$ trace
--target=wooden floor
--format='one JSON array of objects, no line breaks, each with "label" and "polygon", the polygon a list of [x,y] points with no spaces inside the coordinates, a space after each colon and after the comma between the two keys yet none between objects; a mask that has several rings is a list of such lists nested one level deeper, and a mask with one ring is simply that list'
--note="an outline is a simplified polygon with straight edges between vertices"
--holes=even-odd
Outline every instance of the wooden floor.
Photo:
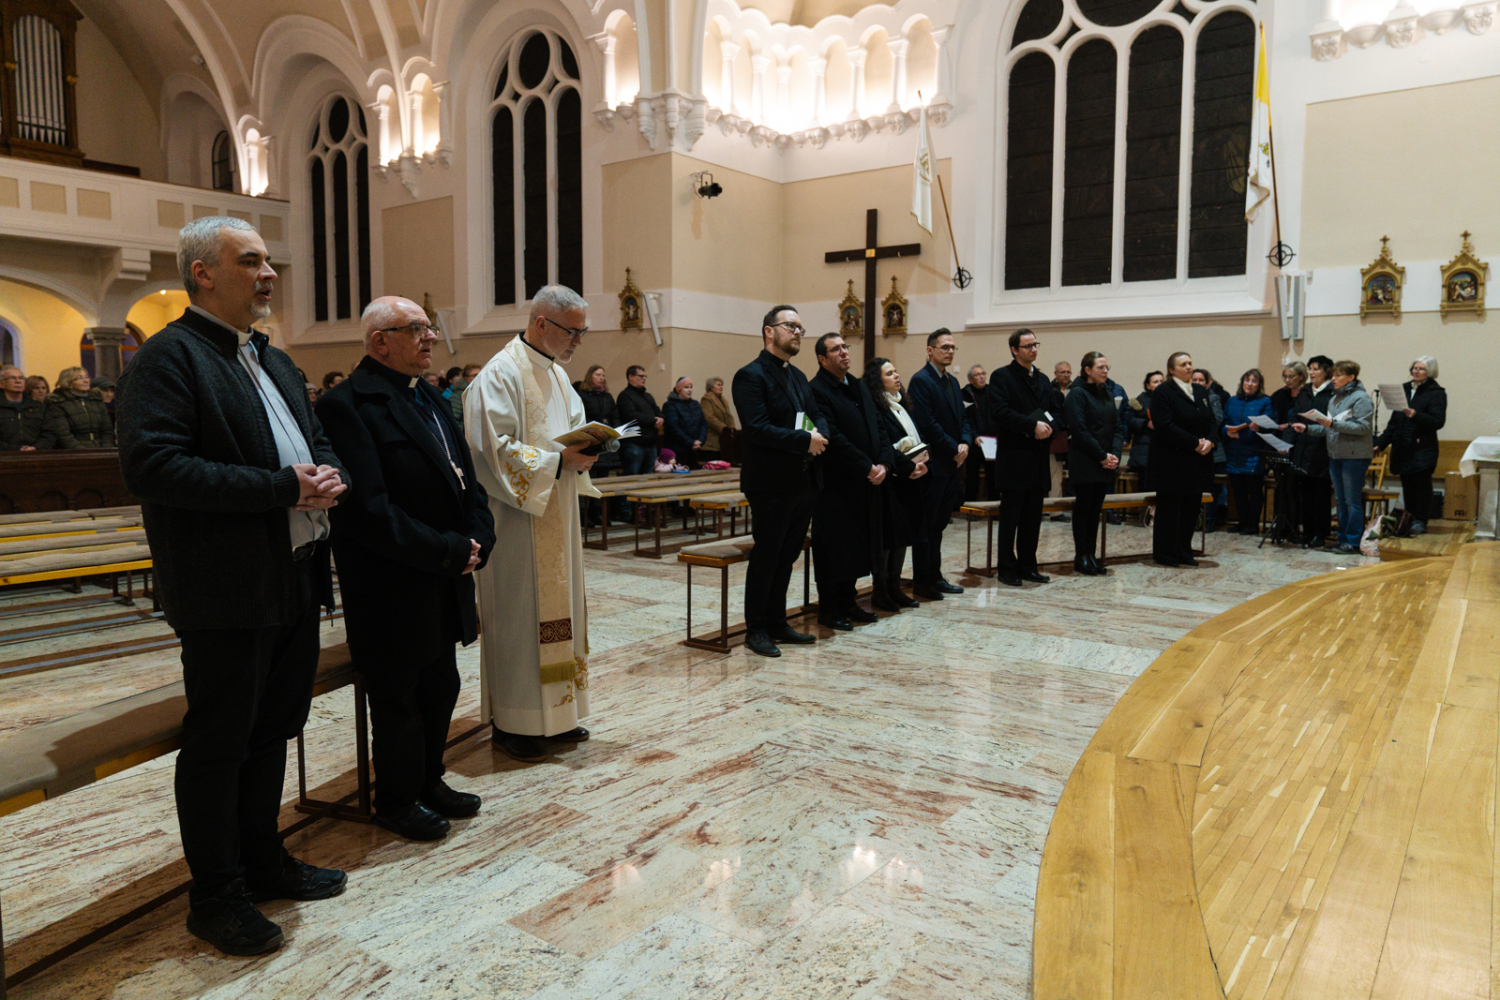
[{"label": "wooden floor", "polygon": [[1383,561],[1402,559],[1457,555],[1463,546],[1474,538],[1475,521],[1433,520],[1428,523],[1428,529],[1426,533],[1405,538],[1385,538],[1380,540],[1380,556]]},{"label": "wooden floor", "polygon": [[[1130,688],[1092,740],[1066,785],[1044,848],[1036,905],[1033,976],[1036,1000],[1115,998],[1491,998],[1500,999],[1500,939],[1491,917],[1500,899],[1496,828],[1497,701],[1500,686],[1500,543],[1456,544],[1457,554],[1406,559],[1322,575],[1266,594],[1204,624],[1170,647]],[[1435,532],[1424,544],[1448,546]]]}]

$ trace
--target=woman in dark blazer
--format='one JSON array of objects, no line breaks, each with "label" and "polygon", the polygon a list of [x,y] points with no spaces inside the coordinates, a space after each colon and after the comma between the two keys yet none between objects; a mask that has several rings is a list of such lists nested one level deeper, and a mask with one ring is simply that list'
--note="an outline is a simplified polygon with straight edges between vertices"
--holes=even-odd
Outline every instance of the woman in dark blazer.
[{"label": "woman in dark blazer", "polygon": [[871,606],[890,611],[921,606],[919,602],[906,596],[900,589],[900,578],[907,548],[915,541],[921,522],[921,499],[918,481],[927,472],[925,451],[910,456],[902,451],[903,443],[909,447],[908,438],[917,438],[915,423],[904,407],[905,398],[899,374],[890,360],[876,357],[867,364],[863,377],[893,448],[894,464],[881,489],[883,508],[881,552],[874,567],[874,589]]},{"label": "woman in dark blazer", "polygon": [[1098,352],[1088,352],[1080,363],[1081,378],[1065,398],[1064,410],[1069,431],[1068,471],[1071,488],[1076,498],[1072,526],[1075,549],[1074,570],[1085,575],[1105,575],[1106,571],[1094,557],[1099,518],[1104,499],[1117,477],[1124,432],[1117,405],[1106,384],[1110,371],[1107,358]]},{"label": "woman in dark blazer", "polygon": [[1159,564],[1169,566],[1196,566],[1191,539],[1201,504],[1201,495],[1212,483],[1214,441],[1217,426],[1205,386],[1192,384],[1193,364],[1188,352],[1174,352],[1168,359],[1166,378],[1151,396],[1150,418],[1153,425],[1151,468],[1157,495],[1153,540],[1153,558]]},{"label": "woman in dark blazer", "polygon": [[1433,356],[1420,356],[1410,365],[1411,380],[1403,385],[1409,406],[1392,413],[1385,430],[1374,441],[1376,452],[1390,446],[1390,470],[1401,478],[1405,507],[1412,517],[1411,533],[1424,534],[1433,503],[1432,479],[1439,455],[1437,432],[1446,425],[1447,392],[1437,381],[1438,362]]}]

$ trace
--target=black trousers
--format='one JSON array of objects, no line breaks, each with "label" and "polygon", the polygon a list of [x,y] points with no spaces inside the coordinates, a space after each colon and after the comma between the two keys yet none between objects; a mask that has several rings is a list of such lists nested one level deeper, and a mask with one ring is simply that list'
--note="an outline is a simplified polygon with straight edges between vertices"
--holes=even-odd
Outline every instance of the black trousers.
[{"label": "black trousers", "polygon": [[1074,483],[1072,488],[1076,498],[1072,518],[1072,529],[1076,557],[1094,557],[1099,527],[1099,517],[1103,507],[1104,499],[1111,487],[1105,483]]},{"label": "black trousers", "polygon": [[819,615],[836,615],[857,603],[857,580],[840,580],[834,581],[819,579],[818,584]]},{"label": "black trousers", "polygon": [[1259,534],[1261,517],[1264,496],[1264,473],[1244,474],[1235,473],[1228,476],[1230,487],[1233,493],[1237,511],[1239,531],[1242,534]]},{"label": "black trousers", "polygon": [[1332,531],[1332,485],[1330,479],[1310,476],[1299,476],[1302,493],[1302,505],[1304,534],[1303,541],[1322,543]]},{"label": "black trousers", "polygon": [[815,489],[795,494],[747,492],[753,523],[752,536],[755,543],[748,561],[745,589],[745,620],[748,631],[763,631],[786,623],[787,593],[793,568],[806,538],[817,495]]},{"label": "black trousers", "polygon": [[899,590],[901,573],[906,554],[906,546],[901,546],[882,550],[873,568],[873,582],[876,593]]},{"label": "black trousers", "polygon": [[1155,520],[1153,526],[1153,558],[1167,562],[1179,562],[1188,558],[1193,558],[1192,537],[1201,506],[1201,490],[1190,493],[1167,492],[1157,491]]},{"label": "black trousers", "polygon": [[444,775],[443,755],[454,708],[461,688],[455,648],[451,647],[427,664],[382,664],[363,672],[371,718],[374,767],[377,779],[374,804],[377,812],[396,816],[411,806],[421,794]]},{"label": "black trousers", "polygon": [[1400,475],[1406,510],[1410,512],[1415,521],[1426,523],[1432,514],[1434,492],[1432,484],[1432,477],[1436,466],[1413,473],[1405,473]]},{"label": "black trousers", "polygon": [[1048,489],[1002,490],[998,522],[997,565],[1001,573],[1022,574],[1037,571],[1037,549],[1039,540],[1043,501]]},{"label": "black trousers", "polygon": [[916,540],[913,546],[913,582],[916,587],[931,587],[943,579],[941,571],[941,554],[942,536],[961,494],[962,468],[934,474],[929,466],[929,473],[917,482],[921,485],[921,511]]},{"label": "black trousers", "polygon": [[308,717],[319,652],[318,632],[319,610],[309,561],[294,563],[301,611],[296,620],[281,626],[258,629],[193,630],[180,633],[183,676],[188,707],[183,720],[182,747],[176,763],[175,796],[185,857],[193,878],[190,899],[204,898],[246,872],[278,871],[283,851],[278,825],[289,740],[302,731]]}]

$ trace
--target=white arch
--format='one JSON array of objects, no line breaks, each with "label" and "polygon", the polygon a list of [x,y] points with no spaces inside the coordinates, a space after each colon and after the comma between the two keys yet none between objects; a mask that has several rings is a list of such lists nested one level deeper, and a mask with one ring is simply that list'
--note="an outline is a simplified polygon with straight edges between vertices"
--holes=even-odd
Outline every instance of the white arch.
[{"label": "white arch", "polygon": [[51,293],[79,312],[83,316],[86,328],[99,325],[99,306],[97,302],[81,290],[50,274],[8,264],[0,263],[0,279],[6,279]]}]

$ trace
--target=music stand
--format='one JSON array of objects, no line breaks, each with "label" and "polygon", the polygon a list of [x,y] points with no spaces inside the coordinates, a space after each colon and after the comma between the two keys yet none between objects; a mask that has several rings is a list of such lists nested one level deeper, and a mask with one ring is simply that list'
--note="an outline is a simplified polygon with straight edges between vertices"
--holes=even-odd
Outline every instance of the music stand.
[{"label": "music stand", "polygon": [[1298,516],[1287,509],[1297,502],[1296,491],[1293,487],[1292,477],[1296,471],[1295,462],[1278,454],[1263,457],[1270,471],[1275,474],[1276,499],[1273,508],[1273,515],[1256,547],[1261,549],[1269,538],[1278,543],[1294,540]]}]

